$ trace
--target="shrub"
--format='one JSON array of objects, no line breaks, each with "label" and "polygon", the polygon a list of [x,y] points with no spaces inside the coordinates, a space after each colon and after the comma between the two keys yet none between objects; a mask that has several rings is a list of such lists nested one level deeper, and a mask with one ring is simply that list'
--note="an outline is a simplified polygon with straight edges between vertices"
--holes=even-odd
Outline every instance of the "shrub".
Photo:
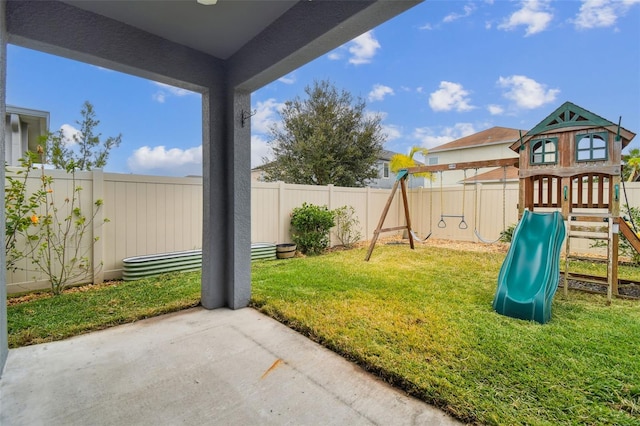
[{"label": "shrub", "polygon": [[360,223],[358,219],[355,215],[355,209],[351,206],[346,206],[346,205],[333,210],[335,216],[336,226],[335,235],[344,247],[352,247],[354,243],[358,242],[361,239],[362,235],[360,231]]},{"label": "shrub", "polygon": [[[636,264],[640,264],[640,254],[633,247],[624,235],[620,233],[619,238],[619,253],[623,256],[630,258],[632,263]],[[621,216],[624,216],[624,220],[628,222],[632,220],[636,227],[640,227],[640,208],[636,207],[631,207],[625,204],[621,211]],[[607,243],[602,241],[598,241],[591,245],[594,247],[606,247]]]},{"label": "shrub", "polygon": [[293,242],[297,244],[297,249],[304,254],[319,254],[329,246],[329,237],[330,229],[335,226],[334,219],[334,212],[330,211],[326,206],[320,206],[304,203],[301,207],[294,208],[291,215],[291,234]]},{"label": "shrub", "polygon": [[518,224],[511,224],[510,226],[500,233],[500,236],[499,241],[502,242],[509,243],[512,241],[513,235],[514,232],[517,225]]}]

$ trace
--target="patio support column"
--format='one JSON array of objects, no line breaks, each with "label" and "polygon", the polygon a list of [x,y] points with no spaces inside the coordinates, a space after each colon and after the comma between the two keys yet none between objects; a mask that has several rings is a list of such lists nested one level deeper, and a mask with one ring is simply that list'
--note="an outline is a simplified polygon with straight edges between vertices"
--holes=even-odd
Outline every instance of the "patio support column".
[{"label": "patio support column", "polygon": [[251,294],[251,141],[251,111],[250,92],[236,90],[228,97],[234,103],[227,108],[234,113],[229,118],[229,138],[227,142],[228,186],[229,192],[228,217],[229,225],[228,252],[231,257],[229,261],[230,270],[229,291],[227,295],[227,305],[233,309],[243,308],[248,305]]},{"label": "patio support column", "polygon": [[[3,117],[0,121],[0,157],[4,162],[5,156],[6,143],[5,136],[6,92],[7,44],[6,21],[6,16],[5,12],[6,4],[6,0],[0,0],[0,117]],[[8,333],[7,318],[6,295],[6,273],[0,273],[0,378],[8,355]],[[5,203],[4,184],[0,188],[0,197],[2,200],[2,207],[0,210],[0,223],[5,223]],[[0,250],[0,264],[4,266],[2,270],[6,271],[6,265],[5,250]],[[3,225],[0,229],[0,240],[5,241],[5,228]],[[3,182],[5,179],[5,170],[2,166],[0,176]]]},{"label": "patio support column", "polygon": [[250,112],[250,93],[236,92],[221,85],[211,88],[203,94],[203,254],[201,301],[204,308],[213,309],[226,306],[235,309],[247,306],[250,295],[250,136],[249,118],[242,127],[242,111]]}]

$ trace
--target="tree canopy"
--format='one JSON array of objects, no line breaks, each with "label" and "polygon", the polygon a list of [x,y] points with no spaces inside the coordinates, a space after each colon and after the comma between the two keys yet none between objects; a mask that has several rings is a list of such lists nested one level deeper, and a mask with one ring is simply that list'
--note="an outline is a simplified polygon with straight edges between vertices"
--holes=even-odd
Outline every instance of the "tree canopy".
[{"label": "tree canopy", "polygon": [[624,155],[623,158],[624,165],[623,172],[623,179],[630,182],[634,181],[640,173],[640,149],[634,148],[629,151],[628,155]]},{"label": "tree canopy", "polygon": [[106,165],[111,149],[118,147],[121,143],[122,135],[101,140],[101,133],[95,134],[95,129],[99,124],[93,106],[89,101],[85,101],[81,110],[81,120],[75,122],[80,126],[78,133],[72,134],[72,141],[68,141],[62,128],[54,133],[48,134],[44,143],[47,161],[56,168],[67,170],[71,168],[78,170],[90,170],[102,168]]},{"label": "tree canopy", "polygon": [[306,98],[297,97],[286,102],[280,114],[282,122],[270,128],[270,142],[275,160],[263,166],[266,181],[283,181],[287,183],[318,185],[326,185],[330,184],[347,187],[364,187],[370,180],[378,177],[377,163],[384,138],[379,115],[365,113],[366,102],[359,98],[355,101],[350,93],[344,90],[338,91],[331,81],[317,81],[312,85],[305,88]]}]

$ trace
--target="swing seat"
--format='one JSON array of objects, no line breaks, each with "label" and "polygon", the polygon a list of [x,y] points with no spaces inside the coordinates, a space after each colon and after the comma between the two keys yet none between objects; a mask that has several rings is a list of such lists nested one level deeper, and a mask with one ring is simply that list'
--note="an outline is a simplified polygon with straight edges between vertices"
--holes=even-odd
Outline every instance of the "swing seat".
[{"label": "swing seat", "polygon": [[423,239],[419,238],[416,233],[412,230],[411,229],[410,233],[414,241],[419,241],[417,242],[423,243],[427,241],[432,234],[432,232],[431,232]]},{"label": "swing seat", "polygon": [[502,237],[502,235],[497,238],[498,239],[492,240],[488,240],[482,237],[476,228],[475,230],[474,228],[474,233],[480,242],[487,244],[493,244],[499,242]]}]

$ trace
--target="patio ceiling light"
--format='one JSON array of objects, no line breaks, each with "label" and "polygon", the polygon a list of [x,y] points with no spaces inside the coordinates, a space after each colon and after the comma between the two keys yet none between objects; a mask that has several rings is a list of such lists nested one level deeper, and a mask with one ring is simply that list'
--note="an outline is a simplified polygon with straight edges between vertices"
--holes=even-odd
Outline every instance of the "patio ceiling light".
[{"label": "patio ceiling light", "polygon": [[214,5],[216,4],[218,0],[197,0],[197,3],[204,5]]}]

